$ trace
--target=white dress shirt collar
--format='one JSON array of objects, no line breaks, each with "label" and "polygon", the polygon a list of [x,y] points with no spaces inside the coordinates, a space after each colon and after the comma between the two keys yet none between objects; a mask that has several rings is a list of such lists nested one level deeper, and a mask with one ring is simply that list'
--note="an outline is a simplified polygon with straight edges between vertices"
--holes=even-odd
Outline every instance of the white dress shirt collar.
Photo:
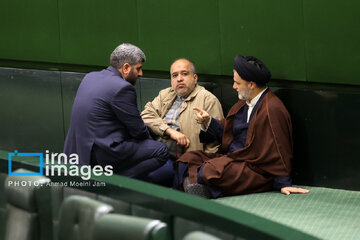
[{"label": "white dress shirt collar", "polygon": [[263,93],[269,88],[267,86],[265,89],[260,92],[257,96],[250,100],[250,102],[246,101],[246,103],[248,106],[247,122],[249,122],[252,111],[254,107]]}]

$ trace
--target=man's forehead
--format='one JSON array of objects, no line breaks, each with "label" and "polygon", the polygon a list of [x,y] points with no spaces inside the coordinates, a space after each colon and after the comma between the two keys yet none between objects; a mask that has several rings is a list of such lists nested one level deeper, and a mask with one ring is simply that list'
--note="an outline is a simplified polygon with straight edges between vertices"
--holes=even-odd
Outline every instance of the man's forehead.
[{"label": "man's forehead", "polygon": [[190,67],[190,62],[184,59],[179,59],[181,60],[178,60],[172,64],[171,68],[171,72],[175,72],[176,70],[176,72],[185,71],[189,71]]}]

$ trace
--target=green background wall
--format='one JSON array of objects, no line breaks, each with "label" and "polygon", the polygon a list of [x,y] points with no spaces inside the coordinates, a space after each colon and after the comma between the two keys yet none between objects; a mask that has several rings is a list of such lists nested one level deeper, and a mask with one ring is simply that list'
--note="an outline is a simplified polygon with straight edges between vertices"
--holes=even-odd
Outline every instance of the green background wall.
[{"label": "green background wall", "polygon": [[344,2],[319,0],[277,0],[273,1],[261,0],[246,1],[242,0],[186,0],[182,1],[166,0],[73,0],[0,0],[0,61],[19,61],[44,62],[56,64],[65,64],[103,66],[108,65],[109,54],[119,43],[130,42],[139,45],[146,53],[148,60],[144,67],[146,70],[167,71],[172,60],[179,57],[187,57],[195,61],[199,73],[215,75],[232,75],[232,59],[236,54],[257,56],[267,64],[273,73],[273,78],[289,80],[328,83],[359,84],[360,43],[360,2],[356,0],[348,0]]}]

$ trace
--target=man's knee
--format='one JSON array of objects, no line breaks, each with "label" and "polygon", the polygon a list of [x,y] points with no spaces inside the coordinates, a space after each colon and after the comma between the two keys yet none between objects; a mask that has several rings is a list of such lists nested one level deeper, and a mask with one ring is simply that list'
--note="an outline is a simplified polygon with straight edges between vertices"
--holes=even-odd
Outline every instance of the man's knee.
[{"label": "man's knee", "polygon": [[160,142],[157,142],[160,144],[158,144],[156,152],[157,158],[161,160],[162,161],[166,162],[170,157],[169,151],[166,145]]}]

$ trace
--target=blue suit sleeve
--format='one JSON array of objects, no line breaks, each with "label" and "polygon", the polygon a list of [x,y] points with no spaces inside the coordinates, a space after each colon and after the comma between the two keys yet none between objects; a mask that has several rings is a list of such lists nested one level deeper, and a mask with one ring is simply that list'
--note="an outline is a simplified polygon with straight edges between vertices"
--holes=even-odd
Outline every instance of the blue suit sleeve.
[{"label": "blue suit sleeve", "polygon": [[287,187],[292,186],[292,181],[291,177],[287,176],[288,177],[282,177],[274,176],[273,187],[274,189],[279,190],[284,187]]},{"label": "blue suit sleeve", "polygon": [[205,143],[209,143],[216,142],[221,143],[222,141],[223,130],[223,126],[217,121],[215,119],[211,118],[211,121],[209,126],[206,132],[202,131],[200,133],[200,142]]},{"label": "blue suit sleeve", "polygon": [[115,113],[118,118],[126,127],[131,137],[137,139],[145,139],[150,137],[149,132],[141,117],[137,107],[136,93],[134,87],[130,85],[127,85],[118,92],[115,96],[112,102],[112,107]]}]

